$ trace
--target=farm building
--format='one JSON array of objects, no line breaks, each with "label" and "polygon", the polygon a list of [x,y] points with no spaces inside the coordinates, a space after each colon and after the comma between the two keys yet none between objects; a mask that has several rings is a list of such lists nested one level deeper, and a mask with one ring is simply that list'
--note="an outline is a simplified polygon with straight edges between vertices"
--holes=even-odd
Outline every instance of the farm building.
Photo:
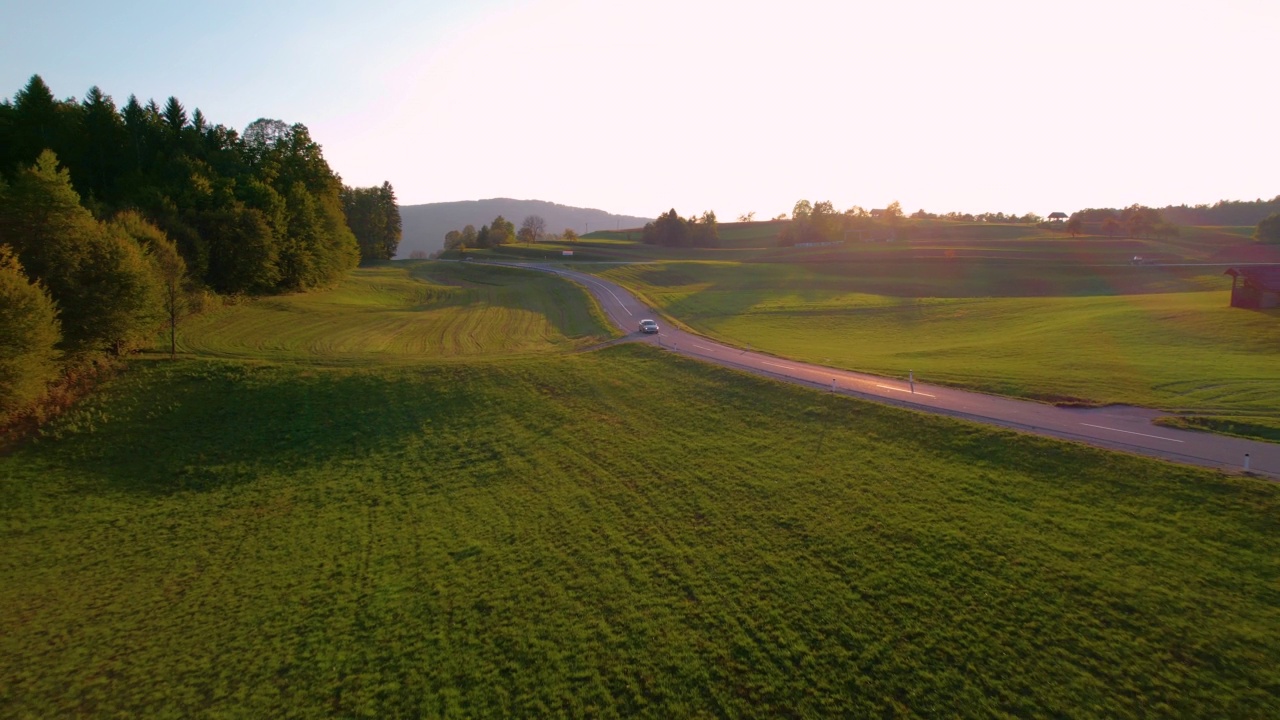
[{"label": "farm building", "polygon": [[1280,266],[1272,266],[1262,267],[1255,266],[1229,269],[1224,273],[1233,277],[1230,307],[1256,309],[1266,309],[1280,307]]},{"label": "farm building", "polygon": [[1048,216],[1049,222],[1055,222],[1060,223],[1065,222],[1068,218],[1068,214],[1061,212],[1053,212]]}]

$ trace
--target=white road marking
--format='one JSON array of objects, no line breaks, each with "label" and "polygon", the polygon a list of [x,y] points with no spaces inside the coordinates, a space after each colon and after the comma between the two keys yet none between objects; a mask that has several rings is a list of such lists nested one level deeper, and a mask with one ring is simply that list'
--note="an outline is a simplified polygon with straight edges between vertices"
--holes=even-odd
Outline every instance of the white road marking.
[{"label": "white road marking", "polygon": [[1184,441],[1175,439],[1136,432],[1085,423],[1079,423],[1083,426],[1123,433],[1137,435],[1150,438],[1163,440],[1177,443],[1181,443]]},{"label": "white road marking", "polygon": [[632,316],[631,312],[617,295],[612,290],[612,289],[600,281],[585,275],[575,274],[573,277],[590,282],[594,283],[608,292],[622,309],[630,316]]},{"label": "white road marking", "polygon": [[714,352],[715,348],[713,348],[693,343],[693,347]]},{"label": "white road marking", "polygon": [[779,364],[766,361],[761,361],[761,364],[776,367],[783,368],[789,370],[795,370],[798,369],[788,365]]},{"label": "white road marking", "polygon": [[874,385],[879,388],[922,396],[926,397],[935,398],[937,397],[934,395],[921,392],[915,392],[910,390],[879,384]]}]

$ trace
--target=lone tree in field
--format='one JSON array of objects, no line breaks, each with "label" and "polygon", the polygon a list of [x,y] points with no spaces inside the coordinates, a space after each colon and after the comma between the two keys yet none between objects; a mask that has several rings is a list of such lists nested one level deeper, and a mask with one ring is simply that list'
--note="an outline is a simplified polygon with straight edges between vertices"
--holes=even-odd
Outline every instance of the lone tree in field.
[{"label": "lone tree in field", "polygon": [[578,234],[572,228],[566,228],[562,234],[562,240],[571,243],[576,243],[578,240]]},{"label": "lone tree in field", "polygon": [[535,215],[528,215],[523,221],[518,236],[521,240],[527,244],[538,241],[538,239],[544,235],[546,228],[545,220],[541,216]]},{"label": "lone tree in field", "polygon": [[1254,236],[1256,240],[1266,243],[1280,243],[1280,213],[1273,213],[1258,223]]}]

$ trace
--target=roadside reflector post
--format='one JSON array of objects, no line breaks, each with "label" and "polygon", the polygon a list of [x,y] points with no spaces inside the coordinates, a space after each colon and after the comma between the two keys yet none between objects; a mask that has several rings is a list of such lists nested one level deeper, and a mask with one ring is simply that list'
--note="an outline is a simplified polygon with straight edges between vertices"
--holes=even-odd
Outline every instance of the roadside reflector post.
[{"label": "roadside reflector post", "polygon": [[835,392],[837,388],[837,382],[835,378],[832,379],[831,390],[833,392]]},{"label": "roadside reflector post", "polygon": [[1244,462],[1243,467],[1245,471],[1250,471],[1250,454],[1245,452],[1244,458]]},{"label": "roadside reflector post", "polygon": [[914,393],[914,378],[913,371],[909,369],[909,382],[911,393],[915,394]]}]

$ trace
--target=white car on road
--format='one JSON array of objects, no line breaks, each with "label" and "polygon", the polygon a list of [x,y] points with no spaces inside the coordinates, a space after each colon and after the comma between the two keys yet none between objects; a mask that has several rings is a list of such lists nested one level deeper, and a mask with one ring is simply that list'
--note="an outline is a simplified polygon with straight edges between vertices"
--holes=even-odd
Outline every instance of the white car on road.
[{"label": "white car on road", "polygon": [[654,334],[659,333],[660,328],[654,320],[650,319],[645,319],[640,321],[639,326],[640,333]]}]

